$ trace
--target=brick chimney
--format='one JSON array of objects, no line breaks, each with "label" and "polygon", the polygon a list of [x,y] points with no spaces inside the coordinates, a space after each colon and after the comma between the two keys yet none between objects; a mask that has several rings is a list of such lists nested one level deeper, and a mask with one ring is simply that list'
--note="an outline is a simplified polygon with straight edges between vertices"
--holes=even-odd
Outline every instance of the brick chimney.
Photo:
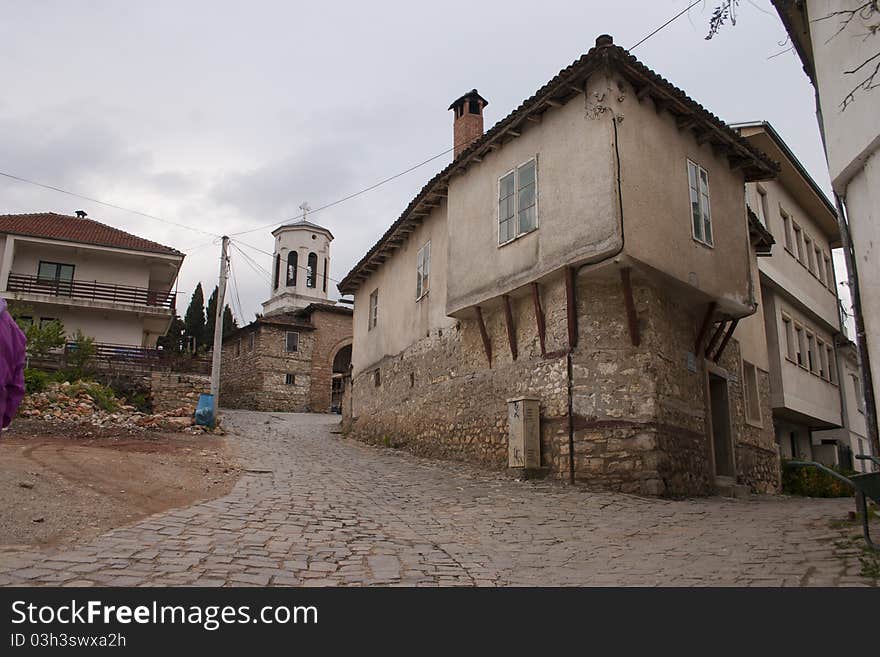
[{"label": "brick chimney", "polygon": [[484,130],[483,117],[483,110],[489,103],[474,88],[453,102],[448,109],[454,111],[454,156],[458,156],[463,151],[474,141],[482,136]]}]

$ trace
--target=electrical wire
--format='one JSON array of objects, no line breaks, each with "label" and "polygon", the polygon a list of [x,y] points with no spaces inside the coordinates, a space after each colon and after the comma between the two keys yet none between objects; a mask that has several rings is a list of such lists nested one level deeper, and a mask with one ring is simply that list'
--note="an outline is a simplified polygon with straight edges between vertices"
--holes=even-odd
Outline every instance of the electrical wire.
[{"label": "electrical wire", "polygon": [[0,171],[0,176],[72,196],[81,199],[108,207],[123,211],[188,230],[218,238],[221,236],[192,226],[168,220],[158,216],[103,201],[55,186],[42,183],[8,173]]},{"label": "electrical wire", "polygon": [[[232,242],[238,241],[237,242],[262,254],[264,254],[274,258],[275,254],[268,252],[247,243],[245,243],[240,240],[229,240]],[[333,278],[328,275],[327,277],[329,281],[339,284],[341,282],[338,280]],[[304,270],[308,272],[309,268],[306,266],[298,265],[297,268]]]},{"label": "electrical wire", "polygon": [[628,49],[630,52],[640,45],[648,40],[687,12],[696,5],[701,3],[705,0],[696,0],[657,28],[644,37]]},{"label": "electrical wire", "polygon": [[[239,294],[239,286],[236,279],[233,264],[233,260],[230,255],[229,260],[229,267],[233,290],[235,294],[234,297],[230,294],[231,300],[237,301],[238,311],[238,316],[241,321],[244,322],[244,317],[243,308]],[[233,310],[235,305],[233,304]]]}]

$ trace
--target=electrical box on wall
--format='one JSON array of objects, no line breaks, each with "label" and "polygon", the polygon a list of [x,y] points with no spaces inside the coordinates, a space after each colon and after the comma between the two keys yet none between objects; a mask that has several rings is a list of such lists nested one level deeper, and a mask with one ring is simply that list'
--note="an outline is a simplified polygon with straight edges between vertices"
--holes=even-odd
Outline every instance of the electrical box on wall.
[{"label": "electrical box on wall", "polygon": [[533,469],[540,468],[540,400],[536,398],[524,397],[519,397],[506,400],[508,404],[509,430],[508,463],[509,467]]}]

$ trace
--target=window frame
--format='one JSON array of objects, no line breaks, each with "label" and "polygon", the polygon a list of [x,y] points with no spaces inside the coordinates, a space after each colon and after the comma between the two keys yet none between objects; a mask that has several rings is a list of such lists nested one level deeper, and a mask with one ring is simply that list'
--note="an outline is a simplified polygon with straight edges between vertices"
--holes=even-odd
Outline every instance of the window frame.
[{"label": "window frame", "polygon": [[757,195],[757,199],[756,214],[761,224],[766,228],[768,227],[769,209],[769,204],[767,194],[767,190],[757,182],[755,187]]},{"label": "window frame", "polygon": [[804,236],[802,228],[796,221],[792,220],[795,247],[796,251],[793,254],[799,263],[804,264],[803,254],[804,252]]},{"label": "window frame", "polygon": [[[501,174],[496,181],[496,229],[499,248],[515,241],[538,230],[539,226],[539,204],[538,181],[539,177],[538,162],[538,155],[536,154]],[[519,171],[530,163],[534,163],[534,225],[531,229],[521,232],[519,218],[521,209],[519,205]],[[508,220],[514,223],[513,236],[502,242],[501,235],[501,182],[512,173],[514,177],[514,186],[513,190],[514,206],[513,216]]]},{"label": "window frame", "polygon": [[786,348],[786,352],[785,357],[792,363],[797,364],[797,347],[795,330],[792,318],[786,314],[782,313],[783,330],[785,334]]},{"label": "window frame", "polygon": [[807,361],[805,328],[795,321],[794,326],[795,336],[796,356],[795,361],[798,366],[804,369],[808,369],[806,363]]},{"label": "window frame", "polygon": [[[297,275],[299,266],[298,263],[298,251],[292,248],[287,254],[286,263],[286,268],[285,287],[296,287],[297,283]],[[291,264],[291,258],[293,261]],[[292,277],[291,274],[291,269],[292,271]]]},{"label": "window frame", "polygon": [[[710,188],[708,180],[709,176],[708,170],[688,157],[686,169],[688,192],[689,220],[693,239],[700,244],[709,248],[714,248],[714,229],[712,221],[711,198]],[[700,230],[700,235],[696,235],[696,227],[693,214],[693,200],[692,195],[693,189],[690,182],[690,166],[695,168],[697,185],[696,193],[700,212],[699,220]],[[705,196],[706,202],[706,209],[703,205],[703,183],[701,174],[705,174],[706,182]],[[706,218],[708,213],[708,223]],[[708,231],[708,240],[706,238]]]},{"label": "window frame", "polygon": [[[45,282],[51,281],[57,283],[73,283],[75,276],[76,266],[75,264],[38,260],[37,275],[38,281]],[[55,269],[55,273],[53,277],[42,276],[40,272],[44,265],[53,266]],[[70,268],[70,279],[63,278],[60,276],[62,268]]]},{"label": "window frame", "polygon": [[368,310],[368,331],[375,329],[378,323],[378,298],[379,288],[375,288],[369,295]]},{"label": "window frame", "polygon": [[416,301],[420,300],[429,293],[430,289],[431,241],[429,238],[417,252],[416,259],[416,272],[417,276],[416,297]]},{"label": "window frame", "polygon": [[296,373],[286,372],[285,375],[285,385],[296,385]]},{"label": "window frame", "polygon": [[[743,381],[743,394],[745,405],[745,415],[747,423],[758,427],[762,426],[762,414],[760,406],[760,392],[758,386],[757,366],[743,359],[742,361]],[[752,400],[752,392],[755,396]]]},{"label": "window frame", "polygon": [[783,237],[785,250],[792,255],[795,256],[794,238],[792,232],[792,225],[793,221],[791,216],[780,204],[779,211],[783,226]]},{"label": "window frame", "polygon": [[833,344],[826,344],[826,349],[828,356],[828,366],[829,382],[836,387],[838,385],[837,366],[837,362],[836,355]]},{"label": "window frame", "polygon": [[306,287],[312,289],[316,289],[317,285],[318,254],[312,251],[307,255],[306,280]]},{"label": "window frame", "polygon": [[[300,332],[296,331],[285,331],[285,353],[299,353]],[[290,340],[291,336],[296,336],[294,342],[295,342],[293,350],[290,347]]]}]

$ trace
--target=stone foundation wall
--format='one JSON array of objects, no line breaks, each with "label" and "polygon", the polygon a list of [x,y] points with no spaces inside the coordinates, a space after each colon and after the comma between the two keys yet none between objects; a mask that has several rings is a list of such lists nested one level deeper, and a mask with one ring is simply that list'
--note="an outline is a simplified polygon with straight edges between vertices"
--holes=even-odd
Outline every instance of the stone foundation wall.
[{"label": "stone foundation wall", "polygon": [[[571,354],[574,462],[575,478],[582,483],[638,494],[677,496],[712,494],[714,485],[705,407],[707,368],[690,354],[702,316],[676,302],[645,278],[633,274],[633,293],[638,317],[640,345],[632,346],[619,274],[607,275],[579,279],[577,287],[578,344]],[[401,353],[387,357],[357,375],[352,383],[351,416],[345,420],[354,438],[402,447],[422,455],[466,460],[497,468],[506,467],[508,426],[506,400],[521,394],[541,398],[541,460],[553,477],[569,477],[569,445],[567,323],[564,286],[561,277],[540,287],[546,322],[546,355],[542,357],[531,295],[511,300],[519,358],[512,358],[502,305],[482,308],[493,354],[490,368],[476,319],[462,319],[455,328],[433,332]],[[740,381],[731,363],[739,362],[738,348],[732,340],[721,364],[730,368],[729,388],[737,471],[742,482],[759,491],[772,490],[778,481],[778,464],[768,451],[773,443],[772,430],[745,424]]]},{"label": "stone foundation wall", "polygon": [[194,413],[201,394],[210,392],[210,377],[200,375],[154,372],[150,379],[152,407],[154,413],[162,413],[181,408],[186,408],[188,416]]}]

